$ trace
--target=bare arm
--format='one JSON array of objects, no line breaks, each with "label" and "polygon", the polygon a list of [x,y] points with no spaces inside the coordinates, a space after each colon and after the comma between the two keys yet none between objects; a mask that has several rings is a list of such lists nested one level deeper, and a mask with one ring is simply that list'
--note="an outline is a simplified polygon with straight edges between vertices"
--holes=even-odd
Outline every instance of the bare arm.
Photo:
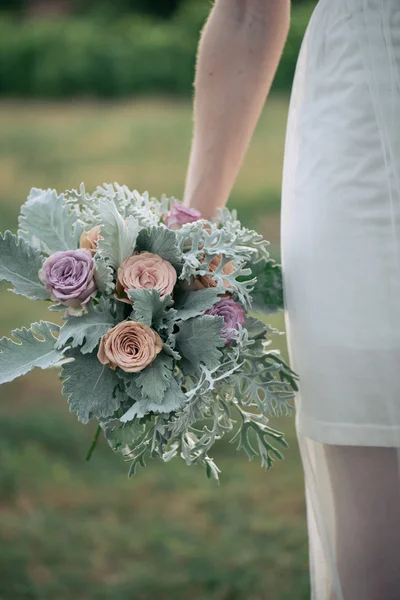
[{"label": "bare arm", "polygon": [[204,218],[214,216],[217,208],[226,204],[274,77],[288,32],[290,16],[290,0],[216,0],[215,4],[200,41],[195,86],[194,117],[194,134],[183,204],[200,210]]}]

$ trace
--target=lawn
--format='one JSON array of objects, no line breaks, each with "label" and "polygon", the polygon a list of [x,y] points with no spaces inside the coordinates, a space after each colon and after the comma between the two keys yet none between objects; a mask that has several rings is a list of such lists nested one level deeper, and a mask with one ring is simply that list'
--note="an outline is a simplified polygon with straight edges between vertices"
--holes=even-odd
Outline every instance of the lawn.
[{"label": "lawn", "polygon": [[[167,465],[152,463],[133,479],[127,480],[127,465],[101,441],[89,464],[84,459],[94,427],[78,425],[61,397],[57,373],[36,372],[0,389],[0,600],[115,600],[304,600],[309,598],[304,502],[300,461],[294,435],[293,417],[272,422],[287,433],[290,447],[285,460],[266,474],[255,461],[250,463],[226,441],[219,443],[214,456],[222,471],[221,486],[207,480],[201,469],[185,467],[178,459]],[[191,107],[186,103],[157,100],[118,104],[0,104],[0,230],[15,229],[18,208],[32,186],[64,189],[78,186],[83,179],[90,190],[103,181],[117,181],[159,196],[162,192],[181,197],[191,133]],[[242,220],[266,235],[272,241],[272,253],[278,254],[280,185],[287,101],[273,98],[266,107],[229,204],[239,209]],[[1,286],[0,334],[39,318],[50,318],[44,307],[8,293]],[[282,316],[274,317],[273,324],[283,327]],[[283,336],[275,342],[285,352]]]}]

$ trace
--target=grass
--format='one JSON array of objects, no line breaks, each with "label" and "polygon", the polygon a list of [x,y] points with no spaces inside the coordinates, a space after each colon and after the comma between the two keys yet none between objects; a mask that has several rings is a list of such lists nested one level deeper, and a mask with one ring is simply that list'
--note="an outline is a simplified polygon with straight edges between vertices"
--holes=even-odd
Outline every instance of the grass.
[{"label": "grass", "polygon": [[[61,397],[56,373],[38,371],[0,388],[0,600],[69,600],[152,600],[158,597],[167,600],[305,600],[309,597],[306,536],[302,474],[291,417],[272,422],[274,426],[286,431],[290,446],[286,459],[266,475],[255,461],[250,463],[225,440],[217,446],[214,457],[223,471],[220,487],[207,480],[200,469],[185,467],[178,459],[166,465],[153,462],[133,479],[127,480],[127,465],[101,440],[89,464],[84,460],[95,427],[79,425]],[[64,188],[76,187],[83,179],[89,189],[104,181],[118,181],[159,196],[163,191],[181,197],[190,139],[191,111],[189,104],[155,101],[137,103],[60,105],[29,104],[0,104],[0,229],[15,228],[18,209],[31,186]],[[287,101],[274,99],[265,110],[230,202],[239,209],[243,222],[256,225],[273,243],[274,252],[279,242],[279,204],[282,155]],[[1,289],[0,334],[37,319],[50,317],[43,306],[6,293],[4,285]],[[275,317],[272,324],[282,327],[282,316]],[[285,353],[284,337],[276,340]]]}]

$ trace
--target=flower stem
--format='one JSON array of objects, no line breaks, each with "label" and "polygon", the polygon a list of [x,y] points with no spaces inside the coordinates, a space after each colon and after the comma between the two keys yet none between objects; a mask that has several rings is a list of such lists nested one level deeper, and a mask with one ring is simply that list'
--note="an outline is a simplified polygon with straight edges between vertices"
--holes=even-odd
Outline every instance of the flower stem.
[{"label": "flower stem", "polygon": [[98,425],[96,430],[90,447],[86,456],[86,461],[89,461],[96,446],[101,430],[101,426],[99,425]]}]

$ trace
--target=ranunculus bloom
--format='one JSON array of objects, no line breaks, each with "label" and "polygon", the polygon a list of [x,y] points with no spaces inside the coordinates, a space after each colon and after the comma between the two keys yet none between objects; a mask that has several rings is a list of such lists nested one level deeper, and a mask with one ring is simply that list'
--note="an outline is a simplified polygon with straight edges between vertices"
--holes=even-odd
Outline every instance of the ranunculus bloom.
[{"label": "ranunculus bloom", "polygon": [[162,348],[162,341],[159,335],[155,331],[145,324],[134,321],[125,321],[118,324],[104,335],[101,340],[98,352],[98,358],[101,363],[105,365],[109,365],[112,369],[119,367],[125,371],[133,373],[141,371],[154,360]]},{"label": "ranunculus bloom", "polygon": [[183,224],[194,222],[201,219],[201,214],[198,210],[191,208],[186,207],[182,204],[177,202],[171,205],[170,212],[166,216],[165,223],[169,229],[179,229]]},{"label": "ranunculus bloom", "polygon": [[89,251],[85,249],[60,251],[53,254],[44,262],[42,268],[39,273],[39,278],[49,292],[52,300],[57,301],[69,307],[78,308],[86,304],[90,299],[96,295],[96,286],[94,278],[95,268],[95,263]]},{"label": "ranunculus bloom", "polygon": [[[212,276],[207,274],[208,275],[199,276],[195,278],[189,285],[185,286],[188,290],[194,291],[206,288],[216,287],[218,284],[216,280]],[[219,254],[214,257],[210,262],[208,266],[208,271],[214,272],[220,264],[222,256]],[[234,270],[234,266],[231,261],[226,263],[222,270],[223,273],[227,275],[231,274]],[[230,286],[228,282],[223,279],[223,284],[225,288],[229,288]]]},{"label": "ranunculus bloom", "polygon": [[224,318],[225,324],[221,331],[221,335],[226,341],[227,346],[235,337],[235,330],[238,330],[240,325],[244,325],[246,314],[242,306],[231,298],[224,298],[218,302],[211,308],[205,311],[205,314],[216,316],[221,316]]},{"label": "ranunculus bloom", "polygon": [[136,289],[157,289],[161,298],[168,294],[172,294],[177,278],[177,273],[173,266],[167,261],[163,259],[158,255],[146,251],[134,255],[124,260],[118,270],[118,276],[116,286],[117,297],[121,300],[130,303],[132,303],[126,296],[129,290]]},{"label": "ranunculus bloom", "polygon": [[86,249],[90,251],[93,256],[97,251],[97,244],[99,239],[101,239],[100,232],[100,225],[96,225],[88,231],[83,232],[80,238],[80,246],[82,249]]}]

